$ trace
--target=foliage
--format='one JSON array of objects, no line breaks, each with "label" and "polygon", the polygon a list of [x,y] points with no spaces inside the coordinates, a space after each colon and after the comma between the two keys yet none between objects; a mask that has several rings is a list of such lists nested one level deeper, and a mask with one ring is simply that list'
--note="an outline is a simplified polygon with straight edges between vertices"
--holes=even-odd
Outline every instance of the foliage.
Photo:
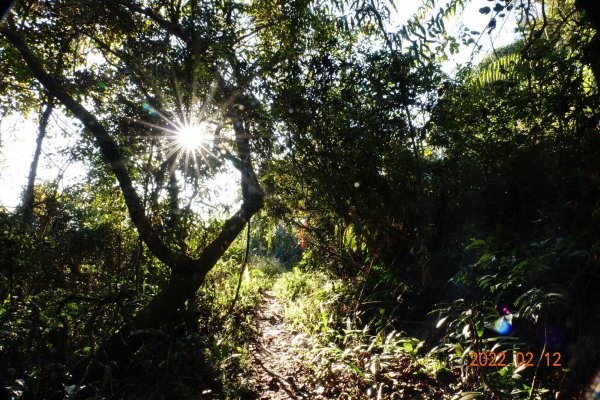
[{"label": "foliage", "polygon": [[300,246],[300,235],[297,230],[282,223],[277,223],[267,217],[256,224],[251,240],[251,253],[266,258],[271,258],[275,260],[284,267],[289,269],[298,263],[301,259],[303,250]]},{"label": "foliage", "polygon": [[98,344],[152,296],[165,276],[163,266],[156,263],[139,244],[131,226],[123,222],[125,210],[121,200],[111,192],[93,191],[87,186],[71,187],[58,194],[52,185],[39,187],[36,195],[35,220],[27,225],[21,224],[18,216],[2,213],[2,292],[0,346],[3,373],[12,378],[14,391],[28,397],[50,392],[54,396],[65,396],[65,391],[82,396],[97,394],[132,397],[159,398],[166,395],[189,398],[203,393],[211,398],[249,391],[248,384],[242,377],[250,369],[247,345],[254,332],[252,313],[261,298],[260,293],[270,285],[272,277],[282,270],[275,260],[256,258],[252,261],[248,278],[243,284],[239,299],[231,315],[223,314],[233,302],[244,246],[239,240],[211,274],[206,285],[188,305],[179,319],[163,329],[150,332],[151,341],[142,347],[133,360],[133,372],[127,380],[117,381],[111,379],[63,386],[62,382],[68,382],[72,367],[95,351]]},{"label": "foliage", "polygon": [[[497,244],[491,236],[486,239],[473,239],[467,251],[479,250],[480,255],[477,261],[462,268],[454,278],[454,283],[463,297],[439,311],[441,318],[437,326],[448,330],[444,344],[435,348],[433,352],[446,352],[450,359],[462,365],[464,378],[468,379],[468,373],[471,352],[504,352],[509,355],[530,351],[536,354],[559,352],[565,358],[570,352],[566,338],[581,335],[590,330],[589,321],[578,323],[572,318],[572,310],[585,308],[589,298],[574,295],[585,290],[580,281],[581,274],[588,275],[590,266],[582,269],[590,253],[580,247],[585,243],[582,237],[553,238],[531,242],[526,246],[513,247],[513,243]],[[515,398],[530,398],[536,378],[532,368],[522,368],[512,362],[503,369],[489,373],[487,384],[489,390],[503,392]],[[530,389],[523,392],[519,388],[524,385]],[[563,373],[566,373],[566,365],[562,363]],[[578,300],[587,302],[577,304]]]},{"label": "foliage", "polygon": [[[433,358],[425,357],[420,354],[424,342],[389,328],[372,335],[368,324],[361,328],[357,327],[349,316],[349,310],[344,305],[350,300],[344,289],[344,283],[323,273],[303,272],[297,268],[292,271],[281,275],[275,283],[275,292],[284,303],[287,319],[301,332],[293,339],[303,361],[320,387],[316,392],[329,397],[345,399],[371,398],[388,399],[393,394],[440,396],[443,390],[432,383],[434,378],[448,379],[452,374],[443,363]],[[428,382],[432,385],[427,388],[423,386],[423,382]]]},{"label": "foliage", "polygon": [[[460,11],[467,1],[452,0],[438,11],[439,2],[426,0],[418,14],[396,32],[386,30],[391,3],[368,1],[318,3],[307,1],[110,1],[61,0],[52,2],[19,2],[1,27],[0,106],[7,112],[27,114],[56,96],[57,112],[80,119],[78,144],[69,152],[72,159],[85,159],[91,168],[80,185],[37,184],[31,219],[0,210],[0,365],[14,396],[149,398],[233,398],[252,395],[249,344],[254,335],[253,315],[263,291],[273,286],[284,305],[307,371],[313,376],[320,395],[338,398],[451,398],[513,398],[576,397],[600,363],[599,320],[600,160],[597,31],[577,14],[571,1],[519,2],[521,39],[488,55],[478,66],[466,65],[451,77],[442,73],[439,62],[465,44],[473,44],[476,33],[448,33],[445,18]],[[507,366],[495,369],[469,367],[470,352],[561,352],[565,363],[559,368]],[[202,153],[178,153],[169,120],[183,121],[198,112],[214,129],[214,139]],[[224,205],[211,207],[212,177],[230,166],[241,171],[243,205],[235,215]],[[75,381],[90,359],[101,359],[105,344],[122,333],[138,345],[123,369],[111,368],[117,357],[101,361],[101,376]],[[479,11],[491,17],[486,32],[492,32],[501,13],[513,10],[513,2],[500,1]],[[248,221],[263,203],[259,181],[265,188],[267,210]],[[233,240],[249,222],[250,241]],[[247,245],[250,250],[250,270],[241,271]],[[240,275],[243,281],[238,302],[232,306]],[[137,329],[146,314],[156,319]],[[250,211],[247,200],[261,198]]]}]

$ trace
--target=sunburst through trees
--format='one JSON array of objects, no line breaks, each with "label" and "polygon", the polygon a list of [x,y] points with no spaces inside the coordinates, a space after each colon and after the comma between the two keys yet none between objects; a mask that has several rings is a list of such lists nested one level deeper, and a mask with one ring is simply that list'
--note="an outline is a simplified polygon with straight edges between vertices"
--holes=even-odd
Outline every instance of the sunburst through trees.
[{"label": "sunburst through trees", "polygon": [[170,173],[173,173],[182,160],[184,170],[191,168],[195,170],[198,176],[202,175],[200,171],[204,169],[201,164],[203,164],[212,170],[215,165],[208,160],[211,158],[218,163],[223,160],[217,154],[227,141],[228,137],[221,134],[222,125],[218,122],[219,118],[219,112],[213,113],[208,112],[205,105],[188,112],[183,110],[180,103],[178,113],[161,112],[148,103],[144,103],[143,108],[150,117],[157,118],[153,123],[139,119],[134,121],[154,130],[153,137],[165,138],[166,142],[166,150],[165,159],[172,159]]}]

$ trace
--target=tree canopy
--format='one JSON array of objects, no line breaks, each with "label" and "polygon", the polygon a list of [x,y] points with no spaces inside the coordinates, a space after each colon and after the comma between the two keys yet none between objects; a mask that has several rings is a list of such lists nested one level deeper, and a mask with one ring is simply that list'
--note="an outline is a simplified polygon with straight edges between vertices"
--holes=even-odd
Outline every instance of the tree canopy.
[{"label": "tree canopy", "polygon": [[[14,213],[1,209],[0,349],[6,398],[251,398],[252,325],[265,290],[273,287],[304,343],[302,371],[318,383],[314,398],[546,398],[582,396],[600,366],[598,275],[600,172],[598,157],[600,50],[598,7],[591,1],[497,0],[479,9],[486,31],[448,30],[446,23],[475,2],[426,0],[414,16],[397,28],[390,17],[403,5],[392,1],[311,1],[59,0],[50,2],[16,1],[0,24],[0,110],[4,114],[38,117],[37,143],[21,205]],[[41,181],[35,177],[53,113],[76,122],[78,141],[64,153],[89,165],[80,184]],[[514,42],[495,48],[481,61],[457,66],[453,74],[444,73],[444,63],[461,49],[477,49],[483,35],[492,36],[509,17],[518,20]],[[218,205],[211,196],[218,175],[236,187],[240,197]],[[178,386],[145,392],[144,374],[178,382]],[[489,364],[497,354],[531,354],[532,363]],[[192,378],[182,371],[189,368],[203,371]],[[429,381],[429,395],[419,389]]]}]

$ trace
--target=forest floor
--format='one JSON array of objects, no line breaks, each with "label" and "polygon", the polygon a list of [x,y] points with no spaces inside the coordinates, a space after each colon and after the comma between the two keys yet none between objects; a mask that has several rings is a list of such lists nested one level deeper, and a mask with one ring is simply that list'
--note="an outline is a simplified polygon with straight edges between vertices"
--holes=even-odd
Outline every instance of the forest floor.
[{"label": "forest floor", "polygon": [[252,344],[255,378],[255,389],[259,399],[285,400],[294,399],[313,399],[318,398],[309,389],[311,385],[308,381],[305,369],[301,366],[298,356],[294,350],[293,341],[294,334],[285,321],[283,308],[281,304],[271,291],[266,291],[263,296],[263,300],[256,316],[258,335],[256,341]]},{"label": "forest floor", "polygon": [[[256,399],[267,400],[298,400],[303,399],[320,400],[340,398],[329,391],[318,382],[307,368],[302,365],[294,343],[294,331],[285,321],[284,310],[278,298],[270,291],[266,291],[263,295],[262,302],[255,316],[257,335],[255,340],[250,347],[253,360],[254,374],[252,386],[255,393]],[[449,399],[452,395],[452,391],[457,392],[456,377],[451,375],[439,380],[421,374],[417,375],[413,374],[417,367],[407,358],[404,363],[398,365],[395,372],[405,379],[400,379],[394,386],[394,398],[401,399]],[[352,382],[344,382],[340,381],[337,388],[330,388],[335,392],[345,386],[352,385]]]}]

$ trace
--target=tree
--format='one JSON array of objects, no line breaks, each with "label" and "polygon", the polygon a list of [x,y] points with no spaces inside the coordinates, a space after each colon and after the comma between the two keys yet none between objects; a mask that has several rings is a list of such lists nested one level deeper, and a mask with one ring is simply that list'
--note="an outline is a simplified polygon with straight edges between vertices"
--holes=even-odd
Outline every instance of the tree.
[{"label": "tree", "polygon": [[[119,184],[131,219],[144,243],[155,256],[171,269],[171,277],[154,299],[137,313],[134,319],[123,326],[107,341],[97,355],[103,362],[115,361],[118,366],[124,366],[139,343],[129,335],[138,330],[157,328],[171,320],[177,311],[199,288],[208,272],[250,219],[263,206],[263,193],[252,165],[250,139],[253,134],[252,96],[247,91],[254,74],[275,65],[261,60],[259,53],[237,55],[238,46],[248,32],[237,28],[243,15],[241,5],[230,3],[198,5],[194,3],[158,2],[144,6],[135,1],[114,1],[109,4],[84,1],[61,1],[41,5],[19,4],[0,28],[0,33],[11,48],[16,49],[26,66],[18,72],[34,79],[74,117],[78,119],[92,137],[104,160]],[[205,100],[201,107],[213,107],[222,119],[217,128],[225,131],[229,125],[237,157],[223,145],[223,153],[240,170],[243,203],[238,211],[224,222],[221,230],[195,258],[160,233],[157,224],[150,219],[133,178],[141,172],[131,164],[144,153],[139,141],[126,135],[137,128],[120,111],[130,111],[135,105],[129,98],[146,98],[152,109],[163,109],[165,118],[153,123],[164,129],[175,129],[166,123],[167,119],[189,120],[199,107],[196,90],[202,93]],[[49,68],[58,49],[66,43],[69,53],[74,55],[65,70]],[[177,155],[170,155],[165,162],[170,168],[182,170],[186,180],[195,175],[195,170],[183,170],[183,163]],[[103,60],[96,67],[84,64],[81,46],[102,55]],[[148,76],[147,59],[152,59],[154,74]],[[179,106],[177,113],[168,110],[168,101]],[[166,91],[160,87],[170,80],[174,81]],[[172,174],[171,186],[177,186],[177,178]],[[200,171],[205,175],[193,179],[205,179],[207,167]],[[106,89],[108,80],[113,83],[113,88]]]},{"label": "tree", "polygon": [[[55,100],[57,107],[79,120],[83,127],[81,147],[74,150],[86,156],[96,166],[92,172],[110,187],[110,179],[103,175],[106,170],[116,178],[131,220],[147,249],[171,270],[170,279],[153,299],[113,335],[96,355],[103,363],[112,360],[123,366],[135,350],[140,336],[132,333],[158,327],[172,319],[180,307],[196,292],[208,272],[250,219],[263,205],[263,192],[251,159],[261,155],[262,167],[268,168],[277,121],[268,105],[284,91],[281,81],[307,61],[320,71],[329,59],[327,40],[335,40],[336,29],[344,33],[341,43],[352,44],[356,33],[370,33],[379,14],[373,1],[354,5],[356,28],[349,29],[347,17],[334,15],[345,7],[345,3],[336,1],[323,5],[301,0],[277,3],[261,0],[250,3],[229,1],[222,2],[113,0],[103,3],[86,0],[63,0],[50,3],[17,3],[0,28],[6,50],[1,59],[8,75]],[[238,211],[224,222],[208,243],[200,248],[189,241],[191,207],[182,205],[182,185],[202,182],[228,162],[240,170],[243,203]],[[220,143],[204,142],[202,152],[184,151],[172,131],[198,128],[209,129]],[[314,39],[320,43],[315,53],[309,42]]]}]

